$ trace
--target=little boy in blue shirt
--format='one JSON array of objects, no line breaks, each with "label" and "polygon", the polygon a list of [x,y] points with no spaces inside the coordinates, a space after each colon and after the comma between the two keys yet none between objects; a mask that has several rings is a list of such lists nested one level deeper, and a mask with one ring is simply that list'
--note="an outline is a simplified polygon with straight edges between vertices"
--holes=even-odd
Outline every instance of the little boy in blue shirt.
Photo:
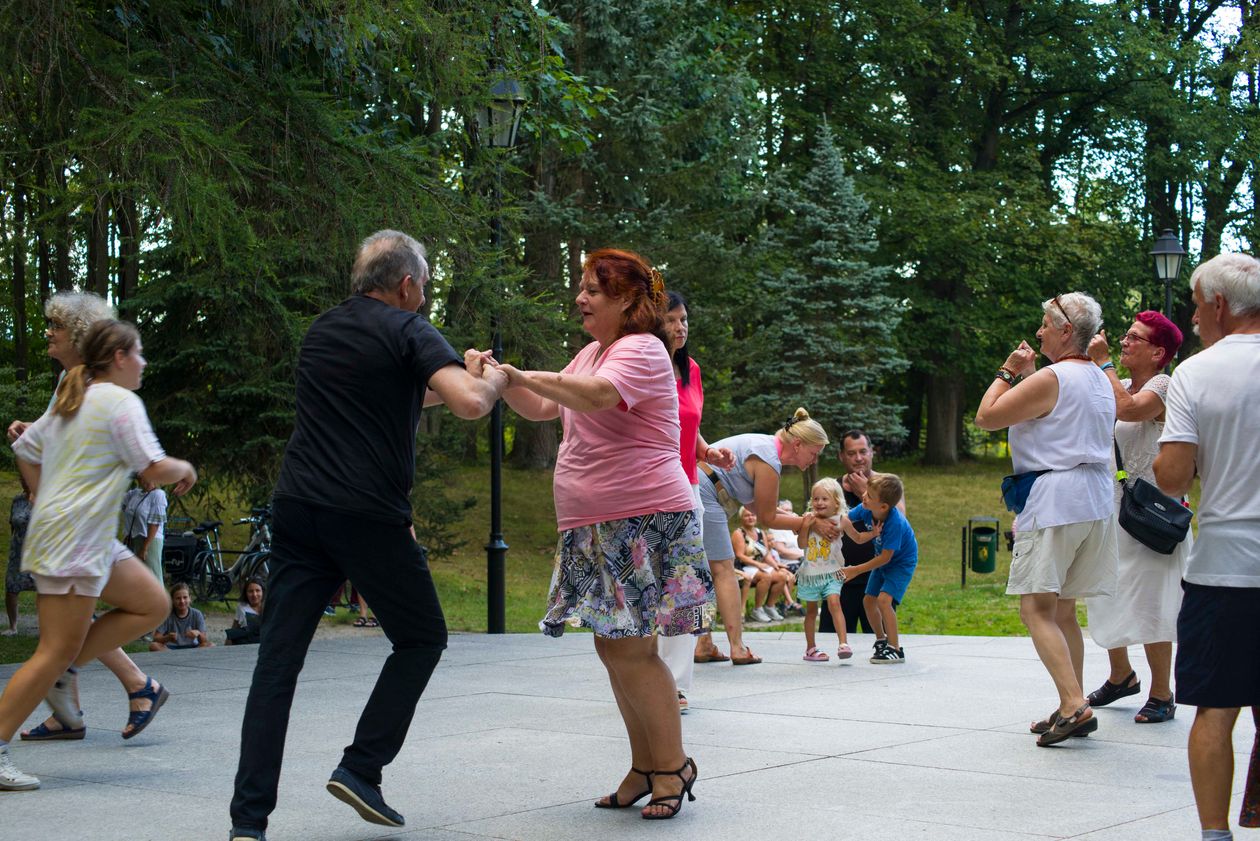
[{"label": "little boy in blue shirt", "polygon": [[876,556],[865,563],[844,567],[845,577],[850,578],[871,570],[862,602],[868,619],[877,636],[874,653],[869,662],[875,664],[905,663],[904,649],[900,646],[895,608],[902,600],[917,565],[918,547],[914,532],[905,516],[896,506],[901,501],[904,491],[900,478],[894,474],[876,473],[871,476],[861,504],[849,509],[848,516],[853,523],[861,520],[870,528],[879,530],[874,542]]}]

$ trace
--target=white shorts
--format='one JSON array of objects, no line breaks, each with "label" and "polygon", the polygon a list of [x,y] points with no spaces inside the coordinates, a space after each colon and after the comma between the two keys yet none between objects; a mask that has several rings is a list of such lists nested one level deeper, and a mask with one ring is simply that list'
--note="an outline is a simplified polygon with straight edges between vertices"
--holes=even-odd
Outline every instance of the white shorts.
[{"label": "white shorts", "polygon": [[1117,578],[1117,524],[1114,514],[1102,519],[1044,528],[1016,534],[1006,593],[1018,595],[1056,592],[1060,598],[1079,598],[1115,594]]},{"label": "white shorts", "polygon": [[[38,594],[47,595],[65,595],[70,594],[82,596],[99,597],[110,578],[109,573],[99,576],[60,576],[31,573]],[[134,556],[133,552],[119,541],[115,540],[112,546],[111,568],[121,561]]]}]

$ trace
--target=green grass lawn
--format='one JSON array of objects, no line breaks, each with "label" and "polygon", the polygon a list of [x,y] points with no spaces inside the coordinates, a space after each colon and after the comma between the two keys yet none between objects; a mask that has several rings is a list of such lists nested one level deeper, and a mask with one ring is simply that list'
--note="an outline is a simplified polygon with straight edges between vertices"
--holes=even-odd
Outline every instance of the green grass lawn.
[{"label": "green grass lawn", "polygon": [[[919,541],[921,561],[900,612],[901,630],[907,633],[976,635],[1024,635],[1015,599],[1003,593],[1011,556],[1000,538],[996,572],[984,576],[968,572],[967,588],[960,588],[961,530],[970,516],[998,517],[1002,530],[1010,529],[1013,515],[1003,509],[999,489],[1002,476],[1010,471],[1008,459],[987,456],[952,467],[925,467],[912,462],[882,461],[878,468],[901,475],[907,488],[908,516]],[[503,471],[504,533],[508,545],[506,626],[510,632],[536,632],[549,584],[556,540],[550,471]],[[432,560],[433,573],[451,631],[484,632],[487,626],[485,544],[488,538],[489,496],[488,467],[459,468],[450,478],[453,499],[475,497],[479,503],[468,510],[456,529],[464,545],[451,556]],[[32,637],[0,637],[0,662],[17,662],[28,656],[34,645]],[[801,511],[804,491],[800,474],[790,470],[785,476],[781,496],[791,497]],[[14,474],[0,475],[0,493],[10,500],[18,487]],[[243,544],[247,533],[225,530],[225,547]],[[836,462],[824,462],[820,475],[840,475]],[[224,503],[227,521],[245,507]],[[22,612],[33,610],[33,594],[23,594]],[[0,538],[7,547],[8,518],[0,522]],[[204,611],[225,611],[221,603],[197,605]],[[1197,506],[1197,485],[1191,501]],[[351,621],[339,613],[338,620]]]}]

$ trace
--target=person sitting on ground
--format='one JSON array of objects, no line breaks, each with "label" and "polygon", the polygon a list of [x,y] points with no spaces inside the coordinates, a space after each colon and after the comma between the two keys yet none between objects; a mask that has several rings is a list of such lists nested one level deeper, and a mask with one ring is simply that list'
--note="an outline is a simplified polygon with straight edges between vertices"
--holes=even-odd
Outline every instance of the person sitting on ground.
[{"label": "person sitting on ground", "polygon": [[260,640],[261,620],[264,609],[265,591],[263,582],[257,578],[252,578],[245,584],[237,609],[232,628],[226,630],[225,645],[259,644]]},{"label": "person sitting on ground", "polygon": [[[917,565],[918,547],[915,534],[904,514],[896,507],[904,493],[901,479],[893,474],[875,473],[870,478],[861,504],[851,509],[847,517],[855,523],[860,521],[873,531],[879,525],[880,532],[875,539],[876,556],[868,562],[843,568],[846,576],[871,571],[863,606],[876,633],[876,647],[870,662],[874,664],[905,663],[904,649],[900,645],[895,607],[902,601]],[[845,529],[851,540],[856,538]]]},{"label": "person sitting on ground", "polygon": [[178,583],[171,587],[172,612],[164,622],[154,631],[154,638],[150,646],[150,651],[162,651],[171,649],[208,648],[214,645],[208,640],[206,620],[202,612],[191,606],[191,597],[188,585],[184,583]]},{"label": "person sitting on ground", "polygon": [[845,577],[843,570],[844,561],[839,540],[831,540],[811,531],[815,521],[822,517],[836,524],[855,542],[864,543],[878,536],[880,530],[858,533],[848,518],[840,481],[827,476],[815,483],[811,490],[810,511],[804,517],[797,538],[808,546],[797,579],[797,594],[805,603],[805,624],[806,652],[803,659],[812,662],[826,662],[830,657],[815,646],[815,626],[820,602],[825,601],[838,637],[837,659],[851,659],[853,652],[847,641],[847,633],[840,597]]},{"label": "person sitting on ground", "polygon": [[5,599],[8,627],[0,635],[11,636],[17,634],[17,624],[19,613],[19,596],[21,592],[35,589],[34,581],[30,573],[21,572],[21,562],[22,548],[32,509],[31,497],[26,481],[19,476],[22,486],[22,491],[14,497],[11,506],[10,524],[11,531],[8,560],[5,582],[6,590]]},{"label": "person sitting on ground", "polygon": [[736,558],[742,566],[742,571],[755,591],[754,606],[750,615],[753,621],[761,622],[782,621],[783,617],[774,606],[780,596],[784,595],[791,574],[780,562],[776,563],[764,532],[756,527],[756,514],[741,505],[739,512],[741,526],[732,532],[731,538]]}]

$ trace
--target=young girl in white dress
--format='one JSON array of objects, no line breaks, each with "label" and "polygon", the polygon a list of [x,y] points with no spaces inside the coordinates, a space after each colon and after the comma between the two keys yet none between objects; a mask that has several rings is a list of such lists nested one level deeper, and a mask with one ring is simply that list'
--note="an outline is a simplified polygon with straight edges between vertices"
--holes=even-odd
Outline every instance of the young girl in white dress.
[{"label": "young girl in white dress", "polygon": [[[132,472],[155,484],[174,484],[173,493],[183,495],[198,478],[190,463],[166,456],[152,431],[142,402],[136,395],[145,365],[138,332],[132,325],[110,319],[94,323],[83,340],[83,363],[68,371],[51,410],[29,427],[13,445],[20,470],[35,496],[21,567],[32,574],[36,584],[41,635],[34,654],[10,679],[0,699],[0,790],[27,790],[40,787],[38,778],[15,769],[7,747],[19,726],[45,696],[62,726],[72,731],[84,727],[78,703],[76,662],[84,663],[154,628],[169,612],[169,599],[147,568],[116,540],[121,500]],[[93,623],[91,619],[98,597],[116,606]]]}]

